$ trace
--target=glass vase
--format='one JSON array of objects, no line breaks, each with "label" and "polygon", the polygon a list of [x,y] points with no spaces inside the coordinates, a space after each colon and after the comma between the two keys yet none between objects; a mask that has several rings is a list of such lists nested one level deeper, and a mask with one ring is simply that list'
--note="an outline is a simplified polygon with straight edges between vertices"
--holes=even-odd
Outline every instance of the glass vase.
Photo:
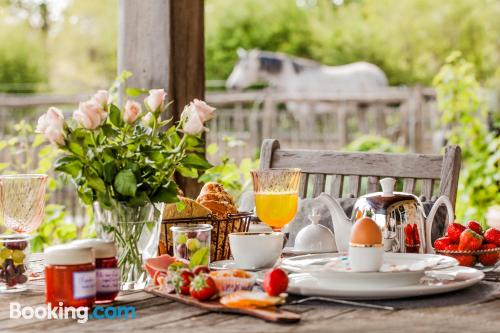
[{"label": "glass vase", "polygon": [[143,289],[147,284],[148,280],[148,276],[143,264],[145,260],[156,256],[158,248],[163,207],[163,204],[149,204],[138,207],[130,207],[123,205],[119,205],[112,209],[105,209],[98,204],[100,203],[94,203],[94,219],[97,237],[114,241],[118,251],[118,265],[120,269],[121,277],[121,290],[128,290]]}]

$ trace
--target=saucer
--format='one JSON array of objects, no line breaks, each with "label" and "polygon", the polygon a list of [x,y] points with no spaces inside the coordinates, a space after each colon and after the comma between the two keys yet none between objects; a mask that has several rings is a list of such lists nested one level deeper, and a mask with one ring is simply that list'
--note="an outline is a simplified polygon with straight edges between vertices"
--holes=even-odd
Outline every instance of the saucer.
[{"label": "saucer", "polygon": [[252,267],[246,267],[239,265],[233,260],[221,260],[219,261],[212,262],[209,264],[209,268],[213,270],[217,270],[236,269],[240,269],[248,271],[255,271],[253,272],[260,271],[270,269],[278,265],[279,261],[273,265],[268,267],[262,267],[258,268]]},{"label": "saucer", "polygon": [[332,253],[337,253],[337,251],[325,250],[307,250],[309,251],[303,250],[298,250],[292,247],[285,247],[282,253],[285,255],[300,255],[313,254]]},{"label": "saucer", "polygon": [[355,288],[359,290],[371,290],[374,285],[381,289],[394,288],[392,287],[413,285],[417,284],[424,275],[426,271],[446,268],[458,265],[458,262],[453,258],[439,255],[425,254],[416,254],[384,253],[384,263],[380,271],[372,272],[354,272],[350,269],[348,259],[345,254],[339,253],[307,255],[283,259],[281,267],[289,272],[298,273],[305,273],[319,281],[323,286],[333,288]]},{"label": "saucer", "polygon": [[452,281],[447,281],[432,283],[420,283],[404,286],[397,286],[382,288],[376,283],[372,282],[365,288],[360,289],[357,285],[351,284],[347,281],[344,285],[327,284],[307,273],[294,273],[289,275],[289,280],[288,293],[306,296],[317,296],[330,297],[351,300],[372,300],[395,299],[410,297],[415,297],[445,293],[466,288],[480,282],[484,276],[484,273],[473,268],[458,266],[441,270],[439,274],[463,275],[463,279],[459,279]]}]

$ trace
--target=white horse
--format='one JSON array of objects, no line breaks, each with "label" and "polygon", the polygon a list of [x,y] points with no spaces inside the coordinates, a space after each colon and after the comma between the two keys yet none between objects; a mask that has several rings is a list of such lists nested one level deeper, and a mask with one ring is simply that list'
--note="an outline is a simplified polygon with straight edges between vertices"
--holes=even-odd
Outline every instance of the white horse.
[{"label": "white horse", "polygon": [[279,92],[298,93],[305,93],[309,92],[320,93],[351,92],[355,93],[379,89],[388,86],[387,77],[381,69],[375,65],[365,62],[359,62],[338,66],[328,66],[306,59],[289,56],[285,54],[263,51],[255,49],[249,51],[238,49],[239,60],[226,82],[227,89],[236,90],[242,90],[258,83],[267,83]]}]

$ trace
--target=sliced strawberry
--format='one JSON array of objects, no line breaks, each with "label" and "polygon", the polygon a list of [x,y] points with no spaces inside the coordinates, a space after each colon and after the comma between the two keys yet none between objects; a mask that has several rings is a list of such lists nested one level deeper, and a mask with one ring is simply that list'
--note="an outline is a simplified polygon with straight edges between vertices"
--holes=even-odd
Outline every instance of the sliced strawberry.
[{"label": "sliced strawberry", "polygon": [[288,275],[282,270],[278,268],[275,268],[265,274],[263,282],[263,288],[269,296],[278,296],[282,293],[286,292],[288,285],[289,280],[288,279]]}]

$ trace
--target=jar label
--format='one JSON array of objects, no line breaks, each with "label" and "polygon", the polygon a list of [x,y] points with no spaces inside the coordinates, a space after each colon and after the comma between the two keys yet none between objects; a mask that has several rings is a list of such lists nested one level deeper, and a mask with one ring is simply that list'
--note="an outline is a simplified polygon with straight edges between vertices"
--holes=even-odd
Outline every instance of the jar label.
[{"label": "jar label", "polygon": [[96,291],[96,274],[94,270],[90,271],[78,272],[73,272],[73,299],[80,299],[91,298],[95,297]]},{"label": "jar label", "polygon": [[118,292],[120,289],[120,272],[118,268],[102,268],[96,269],[97,285],[97,292],[99,293]]}]

